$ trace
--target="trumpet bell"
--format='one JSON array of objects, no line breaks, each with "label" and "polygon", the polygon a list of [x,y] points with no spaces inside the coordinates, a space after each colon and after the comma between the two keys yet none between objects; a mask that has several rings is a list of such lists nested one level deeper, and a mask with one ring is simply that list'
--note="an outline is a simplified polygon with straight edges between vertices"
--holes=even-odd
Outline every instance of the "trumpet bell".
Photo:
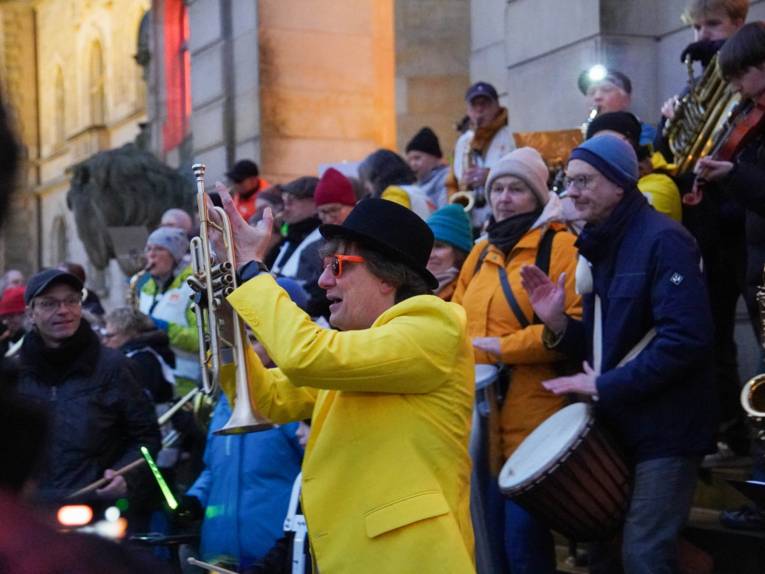
[{"label": "trumpet bell", "polygon": [[224,426],[214,431],[213,434],[218,435],[233,435],[242,434],[267,430],[276,426],[260,414],[255,414],[251,413],[248,407],[237,411],[236,407],[230,418]]}]

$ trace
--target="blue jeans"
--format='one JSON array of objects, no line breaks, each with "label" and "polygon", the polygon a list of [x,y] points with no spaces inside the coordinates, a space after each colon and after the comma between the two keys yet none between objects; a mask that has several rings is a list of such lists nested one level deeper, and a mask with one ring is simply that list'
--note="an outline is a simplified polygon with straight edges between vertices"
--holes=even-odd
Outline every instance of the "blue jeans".
[{"label": "blue jeans", "polygon": [[623,531],[622,556],[625,574],[668,574],[677,572],[677,543],[680,532],[688,517],[696,485],[700,457],[667,457],[641,462],[636,466],[632,496]]},{"label": "blue jeans", "polygon": [[552,534],[546,526],[520,506],[508,499],[505,504],[505,549],[511,574],[554,574],[556,570],[555,550]]}]

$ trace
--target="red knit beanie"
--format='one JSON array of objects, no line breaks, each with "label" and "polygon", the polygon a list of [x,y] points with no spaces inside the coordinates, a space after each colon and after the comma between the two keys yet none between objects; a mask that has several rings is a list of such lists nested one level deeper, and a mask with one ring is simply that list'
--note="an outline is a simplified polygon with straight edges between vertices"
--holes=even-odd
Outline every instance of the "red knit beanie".
[{"label": "red knit beanie", "polygon": [[345,205],[352,206],[356,205],[356,199],[351,182],[341,173],[337,170],[333,168],[328,168],[321,178],[316,188],[314,195],[315,203],[317,207],[325,204],[338,203]]},{"label": "red knit beanie", "polygon": [[4,291],[0,300],[0,316],[24,313],[25,309],[24,295],[25,289],[24,287],[9,287]]}]

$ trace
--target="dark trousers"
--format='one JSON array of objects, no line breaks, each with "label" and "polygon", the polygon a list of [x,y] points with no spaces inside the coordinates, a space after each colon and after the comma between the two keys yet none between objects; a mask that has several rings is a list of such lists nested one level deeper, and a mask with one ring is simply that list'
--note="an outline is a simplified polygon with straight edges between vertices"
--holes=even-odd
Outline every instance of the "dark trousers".
[{"label": "dark trousers", "polygon": [[680,532],[686,521],[692,504],[700,457],[666,457],[638,463],[635,470],[633,491],[622,534],[621,557],[615,545],[594,544],[591,549],[590,574],[677,574],[677,545]]}]

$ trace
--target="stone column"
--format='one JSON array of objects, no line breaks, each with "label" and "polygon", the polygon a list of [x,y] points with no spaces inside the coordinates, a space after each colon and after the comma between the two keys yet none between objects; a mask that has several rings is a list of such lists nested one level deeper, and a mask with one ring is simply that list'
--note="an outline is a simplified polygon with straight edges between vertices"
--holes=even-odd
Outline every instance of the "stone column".
[{"label": "stone column", "polygon": [[301,175],[317,175],[321,163],[359,160],[378,147],[396,147],[394,95],[394,75],[393,0],[260,0],[259,5],[259,46],[262,152],[262,170],[267,178],[277,181],[285,181]]},{"label": "stone column", "polygon": [[[25,158],[36,159],[39,155],[39,136],[38,113],[35,11],[31,3],[14,3],[0,8],[0,75],[3,79],[3,99],[25,150]],[[32,189],[39,181],[38,169],[32,163],[24,162],[20,170],[20,182],[5,218],[0,245],[0,268],[17,268],[28,274],[34,271],[40,263],[40,258],[37,215],[39,206]]]},{"label": "stone column", "polygon": [[454,125],[465,113],[464,94],[469,84],[469,56],[470,10],[469,3],[464,0],[395,0],[396,61],[396,99],[397,141],[398,149],[403,153],[406,144],[420,128],[427,125],[438,135],[444,156],[448,158],[453,151],[453,147],[458,135]]}]

